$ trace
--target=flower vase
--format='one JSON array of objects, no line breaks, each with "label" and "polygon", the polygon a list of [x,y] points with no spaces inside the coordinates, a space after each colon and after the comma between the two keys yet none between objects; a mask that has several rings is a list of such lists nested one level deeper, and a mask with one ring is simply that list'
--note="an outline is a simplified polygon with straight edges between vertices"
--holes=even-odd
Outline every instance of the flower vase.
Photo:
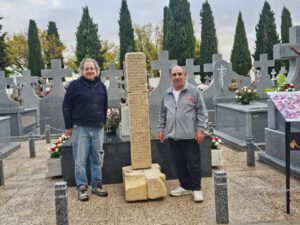
[{"label": "flower vase", "polygon": [[249,105],[250,103],[250,101],[242,101],[241,104],[244,105]]},{"label": "flower vase", "polygon": [[222,165],[222,150],[220,149],[211,149],[212,166],[213,167],[223,166]]},{"label": "flower vase", "polygon": [[106,133],[107,136],[115,136],[116,134],[116,129],[109,129],[111,130],[107,130]]},{"label": "flower vase", "polygon": [[50,158],[47,160],[47,164],[48,170],[46,174],[47,179],[49,177],[62,176],[61,160],[61,156],[57,158]]}]

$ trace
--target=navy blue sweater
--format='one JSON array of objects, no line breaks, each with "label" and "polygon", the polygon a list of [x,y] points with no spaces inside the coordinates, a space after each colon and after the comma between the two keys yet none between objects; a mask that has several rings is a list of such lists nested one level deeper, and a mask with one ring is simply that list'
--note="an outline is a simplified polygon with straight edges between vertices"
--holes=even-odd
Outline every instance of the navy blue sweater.
[{"label": "navy blue sweater", "polygon": [[81,76],[78,80],[72,81],[68,87],[64,97],[62,108],[63,108],[63,112],[65,124],[65,128],[69,129],[73,127],[73,125],[78,125],[90,127],[101,127],[105,124],[107,112],[107,93],[105,85],[104,85],[97,76],[93,82]]}]

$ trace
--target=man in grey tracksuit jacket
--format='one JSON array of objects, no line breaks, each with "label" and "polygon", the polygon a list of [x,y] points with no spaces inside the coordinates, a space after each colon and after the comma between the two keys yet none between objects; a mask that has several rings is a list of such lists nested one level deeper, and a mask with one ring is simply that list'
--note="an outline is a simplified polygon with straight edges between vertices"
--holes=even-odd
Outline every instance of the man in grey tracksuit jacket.
[{"label": "man in grey tracksuit jacket", "polygon": [[175,66],[171,71],[170,77],[173,85],[165,91],[162,99],[158,125],[160,142],[164,142],[166,137],[170,146],[176,169],[179,178],[180,186],[170,192],[170,196],[178,196],[186,194],[193,194],[194,201],[199,202],[203,201],[203,195],[201,191],[201,173],[200,156],[199,143],[204,140],[204,131],[207,125],[208,119],[207,112],[202,95],[199,89],[186,82],[186,72],[179,66]]}]

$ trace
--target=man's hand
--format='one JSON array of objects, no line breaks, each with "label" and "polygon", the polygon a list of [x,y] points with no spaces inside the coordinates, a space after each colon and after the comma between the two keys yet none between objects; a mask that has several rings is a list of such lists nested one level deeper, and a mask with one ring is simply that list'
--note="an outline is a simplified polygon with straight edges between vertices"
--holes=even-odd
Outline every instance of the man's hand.
[{"label": "man's hand", "polygon": [[158,135],[161,143],[163,143],[165,139],[165,136],[164,131],[159,131]]},{"label": "man's hand", "polygon": [[72,128],[68,129],[67,129],[65,133],[66,135],[71,136],[72,136]]},{"label": "man's hand", "polygon": [[203,131],[197,131],[195,135],[195,139],[197,142],[198,143],[202,142],[204,139],[205,135]]}]

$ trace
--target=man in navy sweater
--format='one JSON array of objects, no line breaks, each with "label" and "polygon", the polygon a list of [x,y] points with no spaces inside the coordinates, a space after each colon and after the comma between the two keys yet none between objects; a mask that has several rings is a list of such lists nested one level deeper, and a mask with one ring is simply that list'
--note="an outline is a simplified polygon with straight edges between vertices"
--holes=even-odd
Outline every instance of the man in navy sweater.
[{"label": "man in navy sweater", "polygon": [[91,167],[91,172],[92,182],[91,180],[92,193],[101,196],[106,196],[108,195],[107,191],[102,188],[102,176],[101,159],[100,154],[103,154],[104,126],[106,121],[107,109],[107,93],[105,85],[101,81],[98,76],[100,68],[94,59],[84,59],[80,64],[80,71],[81,77],[77,80],[71,82],[66,91],[63,103],[63,112],[66,130],[67,134],[72,135],[73,152],[75,167],[75,177],[78,194],[78,199],[82,201],[86,201],[90,198],[87,192],[88,186],[88,181],[86,173],[86,167],[87,157],[90,157]]}]

